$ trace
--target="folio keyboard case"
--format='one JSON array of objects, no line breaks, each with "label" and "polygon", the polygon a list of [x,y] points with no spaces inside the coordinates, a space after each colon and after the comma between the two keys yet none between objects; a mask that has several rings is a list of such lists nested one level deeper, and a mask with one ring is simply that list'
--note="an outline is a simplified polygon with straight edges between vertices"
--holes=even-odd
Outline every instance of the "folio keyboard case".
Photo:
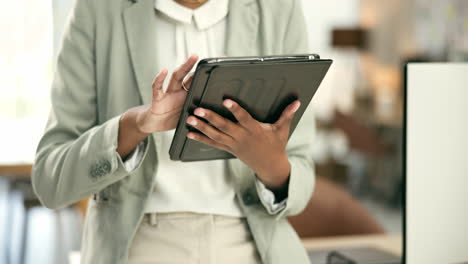
[{"label": "folio keyboard case", "polygon": [[186,124],[187,117],[193,114],[194,109],[198,107],[209,109],[235,122],[235,118],[222,104],[223,100],[228,98],[235,101],[252,115],[256,120],[267,123],[273,123],[277,121],[285,107],[297,99],[301,102],[301,106],[296,113],[291,125],[290,134],[291,135],[331,65],[332,61],[321,59],[315,54],[305,54],[307,55],[255,57],[212,58],[201,60],[197,66],[175,133],[169,152],[171,160],[194,161],[234,158],[234,156],[224,151],[187,138],[187,132],[197,130]]}]

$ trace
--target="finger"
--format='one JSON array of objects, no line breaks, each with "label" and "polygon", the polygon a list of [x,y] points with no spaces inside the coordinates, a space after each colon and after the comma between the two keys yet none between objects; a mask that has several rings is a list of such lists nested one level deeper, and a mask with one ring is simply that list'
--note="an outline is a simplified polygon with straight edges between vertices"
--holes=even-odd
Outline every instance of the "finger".
[{"label": "finger", "polygon": [[194,55],[193,55],[188,58],[186,62],[185,62],[176,70],[172,73],[171,79],[167,90],[170,91],[176,91],[182,89],[182,81],[191,70],[198,60],[198,56]]},{"label": "finger", "polygon": [[278,128],[285,126],[289,126],[295,114],[300,107],[301,104],[299,100],[297,100],[295,101],[286,107],[286,108],[282,113],[280,117],[275,123],[274,125]]},{"label": "finger", "polygon": [[228,109],[229,109],[241,126],[242,126],[248,130],[250,130],[254,127],[258,125],[258,121],[252,118],[252,116],[244,109],[238,104],[232,100],[228,99],[227,99],[223,101],[223,105]]},{"label": "finger", "polygon": [[215,141],[204,135],[199,133],[193,132],[189,132],[187,135],[188,138],[194,140],[198,141],[207,145],[212,146],[225,151],[230,152],[230,148],[227,146]]},{"label": "finger", "polygon": [[212,111],[207,109],[201,108],[196,108],[194,112],[195,115],[199,117],[203,118],[206,120],[217,129],[221,131],[235,139],[236,139],[239,133],[239,129],[244,129],[244,128],[240,126]]},{"label": "finger", "polygon": [[187,119],[187,123],[197,129],[202,133],[211,139],[215,141],[224,145],[231,146],[232,146],[234,142],[233,138],[217,129],[203,121],[199,119],[194,116],[189,116]]},{"label": "finger", "polygon": [[164,81],[168,73],[167,69],[162,69],[155,78],[152,85],[152,101],[155,102],[156,102],[160,100],[164,97],[164,93],[163,88]]}]

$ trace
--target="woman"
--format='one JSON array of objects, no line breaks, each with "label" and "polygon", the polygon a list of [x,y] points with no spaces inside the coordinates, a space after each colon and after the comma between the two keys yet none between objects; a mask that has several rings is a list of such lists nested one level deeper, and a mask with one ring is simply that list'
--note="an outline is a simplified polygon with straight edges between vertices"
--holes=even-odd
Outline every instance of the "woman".
[{"label": "woman", "polygon": [[[189,54],[196,53],[201,57],[306,53],[307,47],[304,21],[298,0],[275,1],[275,5],[253,0],[118,0],[78,0],[63,41],[52,91],[52,109],[46,131],[39,145],[33,173],[33,186],[42,203],[51,208],[59,208],[92,195],[85,222],[82,252],[82,263],[309,263],[299,239],[286,220],[286,216],[299,213],[306,205],[312,192],[314,176],[309,154],[313,123],[312,119],[303,118],[288,143],[289,124],[300,105],[298,100],[286,108],[275,124],[263,124],[254,119],[233,100],[224,100],[223,105],[236,116],[238,122],[233,123],[206,109],[199,108],[185,121],[203,133],[189,133],[188,138],[231,152],[238,159],[187,163],[169,161],[168,149],[190,81],[187,77],[199,58]],[[168,69],[181,65],[170,74]]]}]

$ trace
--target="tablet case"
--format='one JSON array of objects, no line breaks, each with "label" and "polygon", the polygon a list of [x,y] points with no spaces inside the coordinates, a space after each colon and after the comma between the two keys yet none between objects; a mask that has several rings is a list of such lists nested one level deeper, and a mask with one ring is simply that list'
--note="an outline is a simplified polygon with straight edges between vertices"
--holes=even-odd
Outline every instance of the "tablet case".
[{"label": "tablet case", "polygon": [[235,122],[234,116],[222,105],[223,100],[228,98],[235,101],[252,115],[258,121],[269,123],[274,123],[280,116],[285,107],[297,99],[301,102],[301,106],[296,113],[291,125],[290,134],[291,135],[300,119],[331,65],[332,61],[320,59],[317,54],[308,54],[304,55],[284,56],[252,57],[212,58],[201,60],[197,66],[191,86],[187,96],[169,152],[171,160],[194,161],[234,158],[234,156],[224,151],[187,138],[187,132],[197,130],[186,124],[187,117],[193,114],[194,109],[198,107],[209,109]]}]

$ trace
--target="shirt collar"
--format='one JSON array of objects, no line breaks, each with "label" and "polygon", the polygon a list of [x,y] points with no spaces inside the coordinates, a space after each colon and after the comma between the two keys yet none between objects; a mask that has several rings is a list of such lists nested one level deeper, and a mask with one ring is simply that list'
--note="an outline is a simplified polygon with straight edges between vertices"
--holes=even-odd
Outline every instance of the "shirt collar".
[{"label": "shirt collar", "polygon": [[229,0],[209,0],[203,5],[196,9],[191,9],[183,6],[177,3],[173,0],[155,0],[155,8],[166,15],[175,20],[183,23],[190,24],[192,23],[192,17],[196,25],[199,30],[203,30],[208,28],[214,25],[222,20],[227,16],[228,12],[228,4]]}]

